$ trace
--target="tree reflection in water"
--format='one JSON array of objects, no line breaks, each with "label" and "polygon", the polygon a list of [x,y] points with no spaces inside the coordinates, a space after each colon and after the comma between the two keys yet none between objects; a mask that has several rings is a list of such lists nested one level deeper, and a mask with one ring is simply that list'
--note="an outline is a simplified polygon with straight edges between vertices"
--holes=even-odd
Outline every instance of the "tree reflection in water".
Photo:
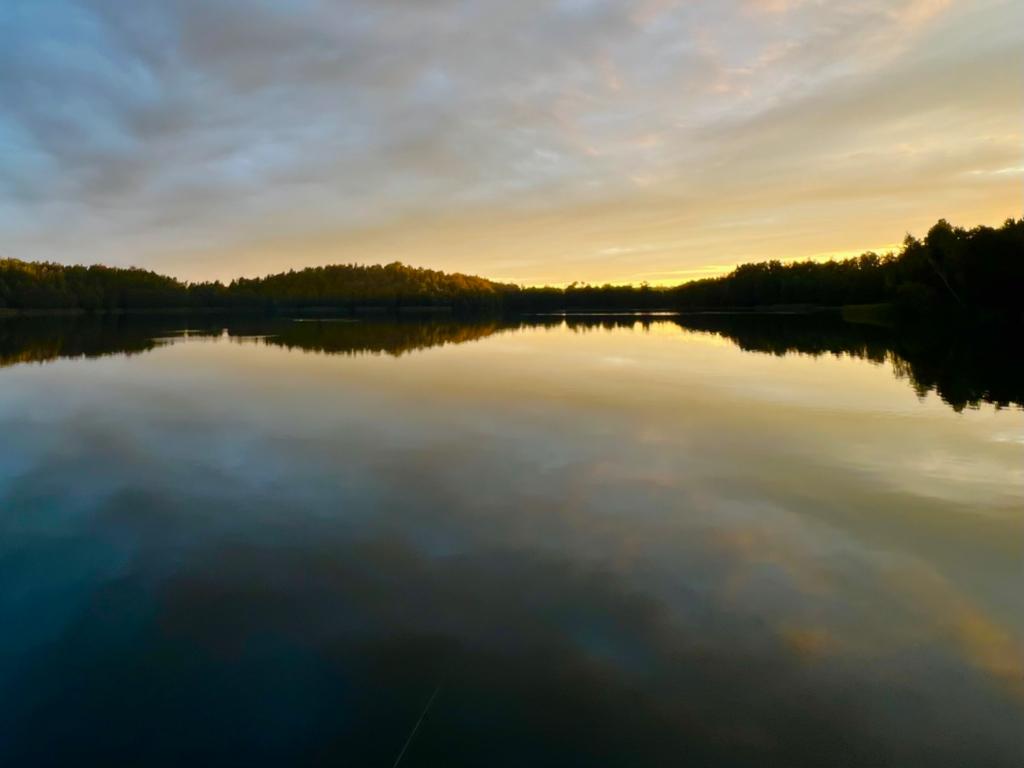
[{"label": "tree reflection in water", "polygon": [[920,397],[932,391],[956,411],[986,403],[1002,407],[1024,407],[1024,361],[1007,346],[1007,333],[960,327],[898,328],[845,322],[837,313],[824,312],[810,315],[737,314],[637,315],[541,315],[517,317],[458,317],[430,318],[391,316],[364,318],[285,318],[213,316],[179,317],[136,316],[15,318],[0,320],[0,367],[69,358],[142,353],[186,337],[225,335],[235,341],[252,341],[304,351],[335,355],[383,354],[397,356],[434,347],[478,341],[491,335],[523,328],[565,326],[577,331],[640,327],[648,328],[657,323],[673,323],[689,331],[715,334],[729,340],[745,351],[778,355],[844,355],[890,366],[898,378],[907,380]]}]

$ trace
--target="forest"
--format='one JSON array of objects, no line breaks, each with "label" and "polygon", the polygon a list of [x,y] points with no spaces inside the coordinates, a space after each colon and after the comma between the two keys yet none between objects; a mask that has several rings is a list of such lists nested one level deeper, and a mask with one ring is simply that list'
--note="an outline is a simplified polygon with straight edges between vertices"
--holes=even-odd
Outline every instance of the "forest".
[{"label": "forest", "polygon": [[252,310],[334,309],[351,310],[365,308],[442,307],[460,310],[492,310],[500,308],[502,295],[516,288],[477,277],[411,267],[398,263],[383,265],[335,265],[303,269],[252,279],[240,278],[226,285],[220,282],[187,283],[139,268],[123,269],[100,266],[67,266],[49,262],[39,263],[0,259],[0,310],[75,310],[94,312],[193,309]]},{"label": "forest", "polygon": [[260,278],[218,282],[188,283],[147,270],[0,260],[0,312],[121,312],[169,310],[207,310],[272,312],[443,309],[458,312],[532,312],[648,310],[713,311],[885,304],[905,315],[968,314],[981,320],[1020,321],[1024,273],[1024,219],[1009,219],[999,228],[980,226],[965,230],[940,219],[921,240],[908,234],[899,252],[880,255],[871,252],[847,260],[782,262],[777,260],[740,265],[727,275],[667,287],[572,284],[567,287],[523,287],[474,276],[413,267],[396,262],[385,265],[336,265],[293,270]]},{"label": "forest", "polygon": [[838,307],[852,305],[890,304],[905,316],[966,313],[984,320],[1021,320],[1021,297],[1024,292],[1024,219],[1009,219],[999,229],[981,226],[970,229],[956,227],[941,219],[920,240],[908,234],[899,252],[881,255],[871,252],[846,260],[781,262],[776,260],[741,265],[725,276],[692,281],[670,288],[572,285],[565,289],[543,288],[522,290],[510,297],[510,303],[520,309],[569,310],[603,309],[748,310],[757,308]]}]

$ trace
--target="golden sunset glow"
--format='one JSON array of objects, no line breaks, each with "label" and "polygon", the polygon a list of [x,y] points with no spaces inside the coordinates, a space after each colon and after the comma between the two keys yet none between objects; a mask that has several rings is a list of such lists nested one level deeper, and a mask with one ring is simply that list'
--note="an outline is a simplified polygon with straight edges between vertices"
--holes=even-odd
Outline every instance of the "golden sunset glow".
[{"label": "golden sunset glow", "polygon": [[664,0],[446,3],[172,2],[148,4],[146,23],[133,23],[109,3],[68,0],[62,3],[16,3],[4,12],[2,147],[6,183],[0,202],[3,256],[144,266],[192,280],[252,275],[333,262],[403,262],[529,285],[575,281],[666,284],[720,274],[747,260],[816,258],[886,249],[944,217],[961,225],[994,224],[1022,212],[1022,24],[1012,2],[735,0],[697,4]]}]

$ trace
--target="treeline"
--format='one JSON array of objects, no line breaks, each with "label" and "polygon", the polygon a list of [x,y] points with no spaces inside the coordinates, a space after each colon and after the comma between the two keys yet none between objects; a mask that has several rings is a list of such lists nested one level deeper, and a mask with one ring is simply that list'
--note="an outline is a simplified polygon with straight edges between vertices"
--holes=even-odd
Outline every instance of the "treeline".
[{"label": "treeline", "polygon": [[722,277],[693,281],[672,288],[573,284],[567,287],[524,288],[457,273],[451,274],[394,263],[382,266],[338,265],[295,270],[261,278],[189,284],[145,270],[0,260],[0,310],[75,310],[87,312],[192,309],[274,311],[447,308],[457,311],[504,311],[521,312],[639,310],[716,310],[782,306],[838,306],[856,304],[890,304],[911,315],[964,312],[987,319],[1021,319],[1020,295],[1024,287],[1024,219],[1009,219],[1000,227],[959,228],[941,219],[921,240],[908,235],[899,252],[882,255],[871,253],[841,261],[784,263],[780,261],[744,264]]},{"label": "treeline", "polygon": [[290,309],[327,308],[357,309],[363,307],[403,308],[416,307],[448,307],[468,310],[501,309],[504,294],[517,288],[474,276],[410,267],[397,262],[382,266],[337,265],[296,270],[256,279],[241,279],[231,283],[224,293],[235,303]]},{"label": "treeline", "polygon": [[843,261],[782,263],[777,261],[742,265],[725,278],[692,282],[675,289],[675,304],[685,307],[748,307],[758,305],[805,304],[827,306],[880,303],[889,303],[916,313],[928,314],[939,311],[962,310],[983,314],[1021,317],[1020,297],[1024,286],[1024,219],[1009,219],[999,228],[978,226],[970,230],[953,226],[943,219],[933,226],[922,241],[908,234],[899,253],[881,255],[870,253]]},{"label": "treeline", "polygon": [[904,314],[921,316],[966,312],[984,319],[1021,319],[1021,296],[1024,291],[1024,219],[1009,219],[1000,227],[959,228],[941,219],[922,240],[908,235],[899,252],[882,255],[870,252],[855,258],[822,262],[808,261],[785,263],[778,260],[741,265],[725,276],[688,282],[672,288],[572,285],[565,289],[546,288],[526,289],[511,297],[511,303],[519,309],[534,311],[605,309],[665,309],[689,311],[805,306],[837,306],[867,304],[891,304]]},{"label": "treeline", "polygon": [[106,311],[159,308],[164,309],[190,306],[190,291],[188,286],[175,279],[140,269],[125,269],[100,266],[68,266],[52,263],[33,263],[10,259],[0,260],[0,309]]},{"label": "treeline", "polygon": [[226,285],[219,282],[186,283],[142,269],[122,269],[99,266],[68,266],[52,263],[31,263],[12,259],[0,261],[0,310],[79,310],[89,312],[183,309],[270,310],[333,309],[443,307],[464,310],[501,309],[503,295],[518,288],[467,275],[416,268],[397,263],[370,266],[338,265],[296,270],[255,279],[238,279]]}]

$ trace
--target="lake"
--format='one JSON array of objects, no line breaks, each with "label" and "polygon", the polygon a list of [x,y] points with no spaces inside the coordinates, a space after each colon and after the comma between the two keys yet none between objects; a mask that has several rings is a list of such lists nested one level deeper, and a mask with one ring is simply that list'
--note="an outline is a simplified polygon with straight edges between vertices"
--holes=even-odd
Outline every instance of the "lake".
[{"label": "lake", "polygon": [[831,317],[621,316],[494,320],[181,318],[0,320],[0,765],[181,764],[417,766],[1008,766],[1024,765],[1024,416],[1018,352],[988,353],[1000,340],[906,339],[882,327],[846,325]]}]

